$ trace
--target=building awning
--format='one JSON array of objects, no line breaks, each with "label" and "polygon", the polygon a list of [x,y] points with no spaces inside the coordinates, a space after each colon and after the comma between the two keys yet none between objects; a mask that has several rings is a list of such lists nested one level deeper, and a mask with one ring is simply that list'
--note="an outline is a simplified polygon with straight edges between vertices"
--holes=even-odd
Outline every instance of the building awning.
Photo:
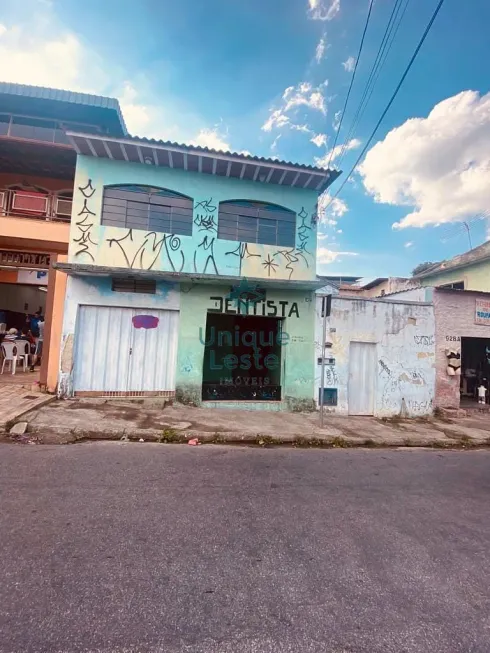
[{"label": "building awning", "polygon": [[340,175],[340,171],[258,157],[239,153],[223,152],[197,146],[190,146],[176,143],[136,137],[113,138],[98,134],[97,135],[67,131],[67,135],[78,154],[100,158],[137,163],[166,168],[172,168],[219,176],[310,190],[321,194]]},{"label": "building awning", "polygon": [[[172,272],[108,267],[88,264],[68,263],[53,263],[53,268],[61,272],[75,276],[108,277],[135,279],[148,279],[173,283],[194,284],[228,285],[233,286],[240,285],[244,278],[235,276]],[[256,286],[294,291],[299,290],[313,291],[324,286],[324,282],[317,279],[313,280],[296,280],[278,279],[246,277],[247,284]]]}]

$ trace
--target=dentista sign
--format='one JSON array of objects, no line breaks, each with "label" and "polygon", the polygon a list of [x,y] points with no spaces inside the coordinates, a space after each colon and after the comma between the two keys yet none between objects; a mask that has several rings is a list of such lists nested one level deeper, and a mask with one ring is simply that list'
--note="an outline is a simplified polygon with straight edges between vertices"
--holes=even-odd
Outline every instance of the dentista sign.
[{"label": "dentista sign", "polygon": [[210,299],[213,303],[213,307],[207,310],[211,313],[219,313],[258,316],[271,317],[299,317],[299,310],[297,302],[268,300],[264,300],[252,302],[214,296],[210,296]]}]

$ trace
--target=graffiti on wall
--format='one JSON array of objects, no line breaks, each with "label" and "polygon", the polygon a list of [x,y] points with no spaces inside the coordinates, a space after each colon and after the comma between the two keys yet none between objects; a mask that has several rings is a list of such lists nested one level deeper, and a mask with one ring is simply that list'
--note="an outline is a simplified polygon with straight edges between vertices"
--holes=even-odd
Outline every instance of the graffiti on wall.
[{"label": "graffiti on wall", "polygon": [[76,249],[74,255],[77,257],[85,255],[93,262],[95,262],[95,252],[91,249],[98,246],[92,237],[92,230],[94,226],[96,213],[90,208],[89,203],[96,190],[92,184],[92,180],[88,178],[87,185],[77,187],[83,199],[83,205],[81,210],[77,215],[75,222],[76,229],[78,237],[72,239],[76,245]]},{"label": "graffiti on wall", "polygon": [[161,236],[155,232],[148,232],[137,230],[127,229],[125,235],[118,238],[108,238],[107,241],[109,248],[113,247],[118,249],[122,255],[126,267],[133,269],[139,269],[152,270],[159,259],[163,248],[164,249],[172,271],[182,271],[185,264],[185,259],[184,254],[181,250],[181,241],[178,236],[171,234],[166,234]]},{"label": "graffiti on wall", "polygon": [[[412,414],[421,414],[430,412],[432,404],[432,398],[427,396],[428,380],[426,376],[427,370],[423,368],[407,367],[402,363],[387,360],[382,358],[378,361],[380,369],[380,377],[383,383],[381,393],[381,404],[383,410],[402,412],[404,407]],[[422,407],[431,405],[427,410]]]}]

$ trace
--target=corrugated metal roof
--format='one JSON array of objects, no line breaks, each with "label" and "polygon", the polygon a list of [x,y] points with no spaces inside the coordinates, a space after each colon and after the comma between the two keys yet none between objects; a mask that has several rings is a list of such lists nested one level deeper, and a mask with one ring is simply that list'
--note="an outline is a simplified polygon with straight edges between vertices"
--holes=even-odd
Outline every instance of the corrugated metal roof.
[{"label": "corrugated metal roof", "polygon": [[337,177],[342,171],[332,171],[327,168],[322,168],[305,164],[301,164],[274,158],[265,158],[228,150],[216,150],[209,148],[196,145],[187,144],[130,135],[125,137],[125,140],[131,140],[137,143],[150,145],[157,145],[165,147],[174,147],[201,152],[204,154],[218,155],[223,154],[230,155],[236,158],[259,163],[265,163],[271,165],[285,166],[323,174],[328,171],[332,173],[335,172]]},{"label": "corrugated metal roof", "polygon": [[112,110],[117,113],[122,126],[126,133],[127,130],[118,100],[114,98],[45,87],[5,82],[0,82],[0,93],[16,95],[26,97],[35,98],[65,102]]}]

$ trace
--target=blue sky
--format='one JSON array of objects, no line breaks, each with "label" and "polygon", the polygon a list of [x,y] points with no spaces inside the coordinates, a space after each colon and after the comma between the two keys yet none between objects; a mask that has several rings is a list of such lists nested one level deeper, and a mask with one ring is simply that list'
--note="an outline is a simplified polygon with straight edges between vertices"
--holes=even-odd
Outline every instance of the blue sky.
[{"label": "blue sky", "polygon": [[[343,105],[369,4],[367,0],[168,0],[83,0],[0,0],[0,79],[118,96],[131,133],[242,151],[304,163],[326,164],[336,134],[334,126]],[[468,237],[461,223],[490,209],[490,101],[487,66],[490,50],[486,27],[490,22],[490,2],[446,0],[406,82],[372,144],[364,163],[321,219],[318,272],[336,274],[407,275],[419,261],[445,259],[468,248]],[[385,106],[436,5],[436,0],[408,0],[406,12],[370,101],[342,159],[335,150],[331,163],[349,171]],[[344,144],[395,0],[376,0],[351,96],[337,144]],[[470,222],[473,247],[486,239],[486,219]]]}]

